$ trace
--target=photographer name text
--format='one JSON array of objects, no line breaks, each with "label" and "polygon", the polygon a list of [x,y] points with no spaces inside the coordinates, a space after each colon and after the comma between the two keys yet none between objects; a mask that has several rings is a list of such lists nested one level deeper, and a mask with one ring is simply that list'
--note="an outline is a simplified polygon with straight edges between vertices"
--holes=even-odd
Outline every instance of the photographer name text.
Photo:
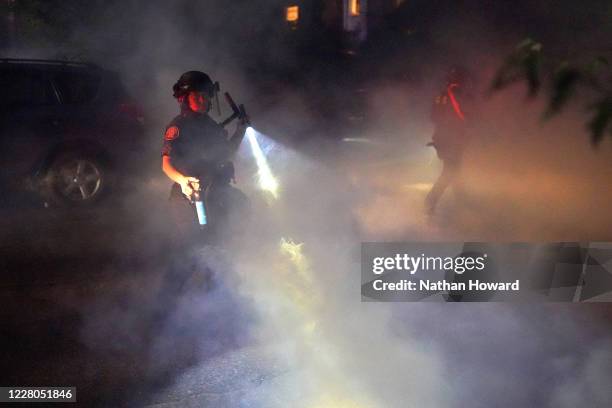
[{"label": "photographer name text", "polygon": [[451,282],[444,280],[419,280],[418,282],[404,279],[396,282],[386,282],[381,279],[372,281],[373,289],[377,291],[468,291],[520,291],[520,284],[519,280],[511,282],[485,282],[474,279],[466,282]]}]

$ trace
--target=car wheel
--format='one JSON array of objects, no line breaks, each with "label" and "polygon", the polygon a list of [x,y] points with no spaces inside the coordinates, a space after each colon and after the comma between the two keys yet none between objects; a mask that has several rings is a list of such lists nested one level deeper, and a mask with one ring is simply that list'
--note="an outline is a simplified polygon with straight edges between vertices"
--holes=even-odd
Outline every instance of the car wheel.
[{"label": "car wheel", "polygon": [[56,202],[72,206],[86,206],[92,204],[100,199],[107,189],[109,182],[108,172],[102,161],[90,155],[75,153],[61,155],[52,162],[47,174],[48,188],[52,199]]}]

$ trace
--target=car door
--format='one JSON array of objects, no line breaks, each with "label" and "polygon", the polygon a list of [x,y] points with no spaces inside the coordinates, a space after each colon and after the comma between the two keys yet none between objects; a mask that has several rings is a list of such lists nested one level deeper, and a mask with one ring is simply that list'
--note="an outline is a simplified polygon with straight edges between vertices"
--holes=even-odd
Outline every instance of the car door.
[{"label": "car door", "polygon": [[0,152],[2,152],[2,169],[0,177],[0,189],[5,190],[13,190],[25,187],[28,179],[33,173],[50,148],[61,134],[58,117],[60,107],[56,93],[44,69],[13,64],[8,64],[0,69]]},{"label": "car door", "polygon": [[75,140],[91,140],[97,142],[102,135],[101,128],[108,127],[108,123],[100,123],[98,116],[99,106],[92,103],[96,95],[97,90],[99,86],[100,78],[93,73],[85,70],[72,68],[74,69],[70,69],[59,70],[53,73],[50,78],[59,98],[62,108],[58,115],[58,119],[61,124],[64,131],[64,141],[69,142]]}]

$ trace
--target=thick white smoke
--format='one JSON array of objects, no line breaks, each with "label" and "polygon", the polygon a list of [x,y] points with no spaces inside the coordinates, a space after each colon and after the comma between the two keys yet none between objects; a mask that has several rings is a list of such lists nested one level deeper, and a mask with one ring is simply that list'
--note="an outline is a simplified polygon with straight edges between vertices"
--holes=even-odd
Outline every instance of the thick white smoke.
[{"label": "thick white smoke", "polygon": [[[436,65],[431,76],[417,84],[382,83],[368,92],[368,123],[351,137],[369,141],[334,144],[315,131],[292,144],[282,144],[284,128],[311,128],[312,113],[298,89],[283,89],[281,77],[272,92],[262,95],[250,81],[224,40],[225,28],[219,25],[213,38],[183,24],[184,10],[158,1],[154,6],[143,6],[131,24],[117,20],[108,30],[129,26],[137,39],[137,48],[109,60],[122,70],[131,89],[148,110],[152,174],[146,183],[124,200],[127,211],[147,237],[160,237],[167,231],[169,219],[164,206],[170,182],[161,174],[158,153],[163,127],[177,112],[170,88],[183,70],[205,69],[251,111],[255,128],[266,128],[261,143],[280,186],[278,199],[272,200],[256,188],[256,166],[245,145],[237,158],[238,186],[248,194],[254,207],[248,231],[223,250],[206,248],[199,251],[200,269],[209,266],[217,272],[217,287],[208,293],[198,292],[182,298],[168,321],[143,352],[131,330],[146,331],[142,324],[164,268],[147,264],[126,267],[146,271],[119,283],[129,300],[113,298],[113,288],[107,288],[110,299],[92,301],[85,309],[82,341],[94,350],[134,350],[146,354],[139,376],[154,378],[161,372],[173,377],[152,401],[167,407],[190,391],[213,406],[334,408],[339,407],[425,407],[606,406],[612,398],[608,386],[612,373],[608,316],[604,307],[590,308],[567,305],[479,305],[392,303],[361,303],[359,242],[370,240],[458,241],[477,240],[609,240],[610,163],[608,142],[597,151],[590,148],[579,108],[548,123],[540,123],[541,101],[527,103],[515,89],[479,101],[473,141],[465,159],[466,197],[456,197],[448,191],[435,218],[427,219],[422,208],[424,197],[440,170],[432,148],[426,147],[432,132],[428,112],[443,66]],[[189,7],[209,22],[235,19],[231,9],[194,3]],[[481,54],[478,45],[470,44],[470,53],[486,63],[474,72],[486,81],[499,58]],[[164,248],[164,240],[141,243],[126,239],[126,246],[151,256]],[[89,40],[103,48],[116,40],[93,34]],[[466,42],[491,28],[479,20]],[[423,58],[421,71],[429,72],[431,61]],[[118,331],[125,335],[111,341],[106,337]],[[495,45],[483,40],[487,52]],[[257,16],[259,4],[250,10]],[[438,42],[452,41],[448,35]]]}]

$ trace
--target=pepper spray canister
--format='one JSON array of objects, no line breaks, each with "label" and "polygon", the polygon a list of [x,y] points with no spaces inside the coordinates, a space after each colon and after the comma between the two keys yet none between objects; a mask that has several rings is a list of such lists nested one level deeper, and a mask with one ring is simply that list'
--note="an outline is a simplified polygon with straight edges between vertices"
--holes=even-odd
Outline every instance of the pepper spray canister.
[{"label": "pepper spray canister", "polygon": [[207,224],[207,219],[205,207],[203,200],[201,198],[200,192],[201,191],[197,190],[193,192],[192,196],[192,200],[195,206],[197,214],[198,220],[200,226],[203,226]]}]

